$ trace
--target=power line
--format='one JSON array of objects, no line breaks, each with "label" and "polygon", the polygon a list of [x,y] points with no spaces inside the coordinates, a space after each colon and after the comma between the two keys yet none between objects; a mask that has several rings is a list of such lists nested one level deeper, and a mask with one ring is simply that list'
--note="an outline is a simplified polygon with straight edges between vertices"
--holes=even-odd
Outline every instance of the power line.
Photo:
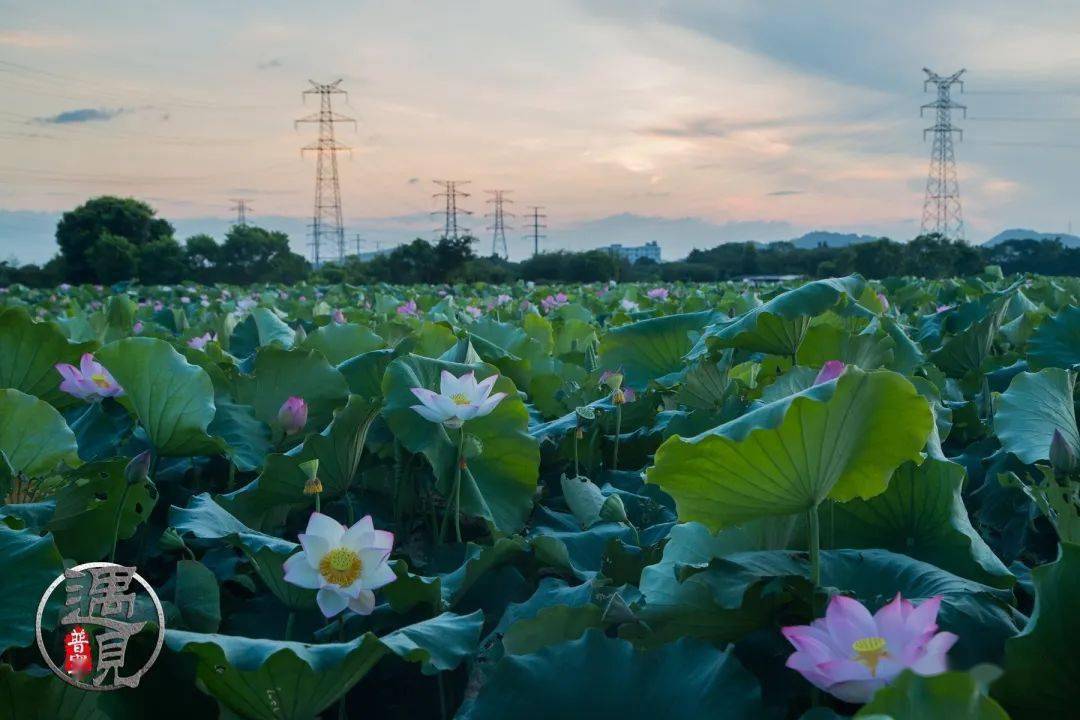
[{"label": "power line", "polygon": [[313,219],[311,227],[311,243],[313,264],[318,267],[321,262],[321,245],[324,237],[336,244],[339,262],[345,258],[345,243],[337,159],[337,153],[352,149],[336,141],[333,128],[336,123],[352,122],[355,128],[356,121],[352,118],[334,112],[332,108],[332,96],[348,94],[340,88],[342,78],[331,83],[322,84],[309,80],[313,88],[302,92],[302,97],[306,100],[307,95],[318,95],[320,102],[320,111],[294,121],[297,127],[300,123],[318,123],[319,135],[317,141],[302,148],[301,154],[307,151],[316,151],[317,157]]},{"label": "power line", "polygon": [[924,130],[924,141],[927,133],[934,133],[921,225],[922,235],[933,232],[952,239],[963,240],[964,230],[953,142],[953,133],[959,133],[962,140],[962,130],[953,126],[951,120],[951,111],[955,109],[962,110],[966,118],[966,106],[953,102],[950,95],[951,87],[957,84],[963,92],[962,69],[948,76],[941,76],[924,67],[927,77],[924,83],[924,93],[933,85],[936,92],[936,100],[920,107],[920,118],[927,109],[935,110],[935,124]]},{"label": "power line", "polygon": [[434,211],[433,215],[444,214],[444,227],[442,237],[449,240],[458,240],[469,233],[469,229],[459,225],[458,214],[471,215],[472,213],[459,207],[458,202],[458,197],[467,198],[470,194],[459,190],[458,186],[467,184],[472,181],[434,180],[434,183],[443,188],[443,192],[437,193],[432,197],[439,198],[445,198],[445,209],[441,211]]},{"label": "power line", "polygon": [[525,237],[532,240],[534,248],[534,256],[539,254],[539,242],[547,237],[539,232],[547,227],[541,220],[546,220],[547,215],[541,212],[545,208],[542,206],[530,206],[531,214],[531,233]]},{"label": "power line", "polygon": [[251,200],[244,198],[232,198],[230,199],[233,203],[231,209],[235,211],[237,215],[235,225],[242,227],[247,227],[247,212],[249,209]]},{"label": "power line", "polygon": [[486,202],[494,205],[492,213],[486,216],[493,218],[493,224],[487,228],[493,231],[492,242],[492,256],[501,255],[504,259],[508,259],[508,249],[506,237],[506,231],[504,203],[513,203],[513,201],[505,197],[509,190],[485,190],[493,196]]}]

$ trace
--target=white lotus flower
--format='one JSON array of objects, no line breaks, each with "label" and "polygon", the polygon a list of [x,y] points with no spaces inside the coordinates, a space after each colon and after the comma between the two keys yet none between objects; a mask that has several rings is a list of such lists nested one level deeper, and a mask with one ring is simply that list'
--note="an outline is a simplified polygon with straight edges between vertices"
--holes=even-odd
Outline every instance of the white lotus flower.
[{"label": "white lotus flower", "polygon": [[444,370],[441,374],[439,393],[421,387],[411,388],[412,392],[423,404],[410,407],[426,419],[453,429],[459,428],[468,420],[485,416],[491,413],[501,400],[506,397],[506,393],[502,392],[491,394],[491,390],[499,375],[492,375],[478,383],[473,372],[469,372],[456,379],[450,372]]},{"label": "white lotus flower", "polygon": [[319,590],[316,597],[319,608],[327,618],[335,617],[347,608],[360,615],[369,615],[375,608],[375,596],[373,591],[395,581],[396,575],[386,562],[393,547],[394,537],[392,533],[375,529],[371,516],[366,516],[347,529],[331,517],[315,512],[310,517],[305,533],[298,535],[303,551],[289,557],[284,564],[284,580],[300,587]]}]

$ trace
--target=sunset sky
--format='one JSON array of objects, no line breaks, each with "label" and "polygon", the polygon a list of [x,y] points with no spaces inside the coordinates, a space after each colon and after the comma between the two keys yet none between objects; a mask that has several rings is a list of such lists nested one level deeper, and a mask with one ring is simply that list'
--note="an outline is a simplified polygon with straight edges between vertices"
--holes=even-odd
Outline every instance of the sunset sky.
[{"label": "sunset sky", "polygon": [[472,179],[467,208],[483,213],[483,188],[512,188],[519,203],[547,205],[553,227],[623,213],[721,222],[780,221],[797,228],[884,233],[905,240],[917,231],[930,147],[922,139],[923,65],[945,74],[966,66],[964,141],[958,146],[961,192],[971,241],[980,242],[1007,226],[1060,232],[1080,216],[1075,204],[1080,148],[1080,7],[1075,3],[956,3],[570,0],[453,2],[99,2],[0,2],[0,210],[62,211],[96,194],[130,194],[148,200],[168,218],[227,217],[230,196],[252,198],[256,212],[302,217],[311,213],[314,158],[301,159],[298,148],[314,138],[314,126],[293,127],[293,120],[317,109],[300,98],[309,81],[342,78],[350,100],[336,109],[357,119],[357,128],[339,125],[340,139],[356,149],[340,163],[345,217],[354,224],[435,210],[433,178]]}]

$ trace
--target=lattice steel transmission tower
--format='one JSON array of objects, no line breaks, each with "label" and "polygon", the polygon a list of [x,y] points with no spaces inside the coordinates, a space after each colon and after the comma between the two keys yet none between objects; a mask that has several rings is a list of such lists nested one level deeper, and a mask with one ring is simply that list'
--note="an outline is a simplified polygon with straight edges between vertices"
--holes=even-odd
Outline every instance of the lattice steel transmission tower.
[{"label": "lattice steel transmission tower", "polygon": [[469,215],[473,213],[458,207],[458,197],[467,198],[470,194],[459,190],[458,186],[467,184],[472,181],[434,180],[435,184],[443,188],[443,192],[437,193],[432,197],[438,198],[445,197],[445,210],[432,212],[433,215],[444,215],[445,219],[442,237],[447,239],[456,240],[469,233],[469,229],[459,225],[458,214]]},{"label": "lattice steel transmission tower", "polygon": [[534,256],[539,254],[539,242],[547,237],[539,231],[546,229],[547,225],[542,222],[547,216],[541,212],[545,208],[542,206],[530,206],[531,216],[529,219],[530,225],[530,234],[526,236],[526,239],[531,239],[534,246]]},{"label": "lattice steel transmission tower", "polygon": [[352,122],[355,128],[356,121],[352,118],[334,112],[332,108],[332,96],[348,94],[339,87],[343,80],[339,79],[331,83],[323,84],[309,80],[313,88],[302,92],[305,101],[308,95],[318,95],[320,102],[320,110],[295,121],[297,127],[302,123],[317,123],[319,128],[318,139],[300,150],[302,155],[308,151],[316,151],[317,158],[314,205],[310,244],[313,263],[317,266],[321,263],[323,240],[329,241],[336,249],[339,260],[343,260],[346,253],[337,159],[337,153],[352,150],[335,139],[334,124]]},{"label": "lattice steel transmission tower", "polygon": [[935,111],[935,124],[924,130],[924,142],[928,133],[934,133],[921,225],[921,234],[938,233],[947,238],[958,240],[964,240],[964,227],[958,183],[953,137],[956,132],[962,141],[962,129],[952,126],[951,117],[952,109],[961,110],[966,118],[966,106],[953,102],[950,96],[951,87],[956,84],[963,92],[962,69],[948,76],[942,76],[924,67],[927,77],[924,83],[924,92],[934,86],[937,96],[935,101],[924,105],[920,109],[920,118],[928,108]]},{"label": "lattice steel transmission tower", "polygon": [[229,198],[233,204],[230,209],[236,212],[237,216],[236,222],[234,224],[238,226],[245,227],[247,224],[247,213],[250,208],[251,199],[239,198]]},{"label": "lattice steel transmission tower", "polygon": [[486,216],[492,218],[493,224],[487,228],[493,231],[492,242],[492,256],[501,255],[504,259],[508,259],[508,247],[506,237],[505,215],[513,217],[513,213],[505,213],[504,208],[504,203],[514,203],[504,196],[512,191],[506,190],[485,190],[493,196],[486,202],[493,205],[493,212]]}]

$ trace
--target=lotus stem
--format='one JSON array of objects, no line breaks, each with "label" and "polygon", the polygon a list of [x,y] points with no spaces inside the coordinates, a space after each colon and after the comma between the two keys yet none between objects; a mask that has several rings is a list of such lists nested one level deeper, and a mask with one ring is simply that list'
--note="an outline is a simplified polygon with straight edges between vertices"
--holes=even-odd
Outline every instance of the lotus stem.
[{"label": "lotus stem", "polygon": [[125,480],[123,492],[115,514],[115,519],[113,533],[113,539],[108,562],[115,563],[119,532],[123,509],[130,487],[130,486]]},{"label": "lotus stem", "polygon": [[287,619],[284,632],[284,640],[289,641],[292,639],[295,617],[295,610],[290,609],[288,613]]},{"label": "lotus stem", "polygon": [[817,597],[821,582],[820,555],[820,525],[818,507],[816,503],[808,512],[808,518],[810,573],[810,577],[813,588],[811,602],[812,615],[817,618]]},{"label": "lotus stem", "polygon": [[622,405],[617,403],[615,407],[616,415],[616,428],[613,452],[612,469],[617,471],[618,467],[618,457],[621,433],[622,409]]}]

